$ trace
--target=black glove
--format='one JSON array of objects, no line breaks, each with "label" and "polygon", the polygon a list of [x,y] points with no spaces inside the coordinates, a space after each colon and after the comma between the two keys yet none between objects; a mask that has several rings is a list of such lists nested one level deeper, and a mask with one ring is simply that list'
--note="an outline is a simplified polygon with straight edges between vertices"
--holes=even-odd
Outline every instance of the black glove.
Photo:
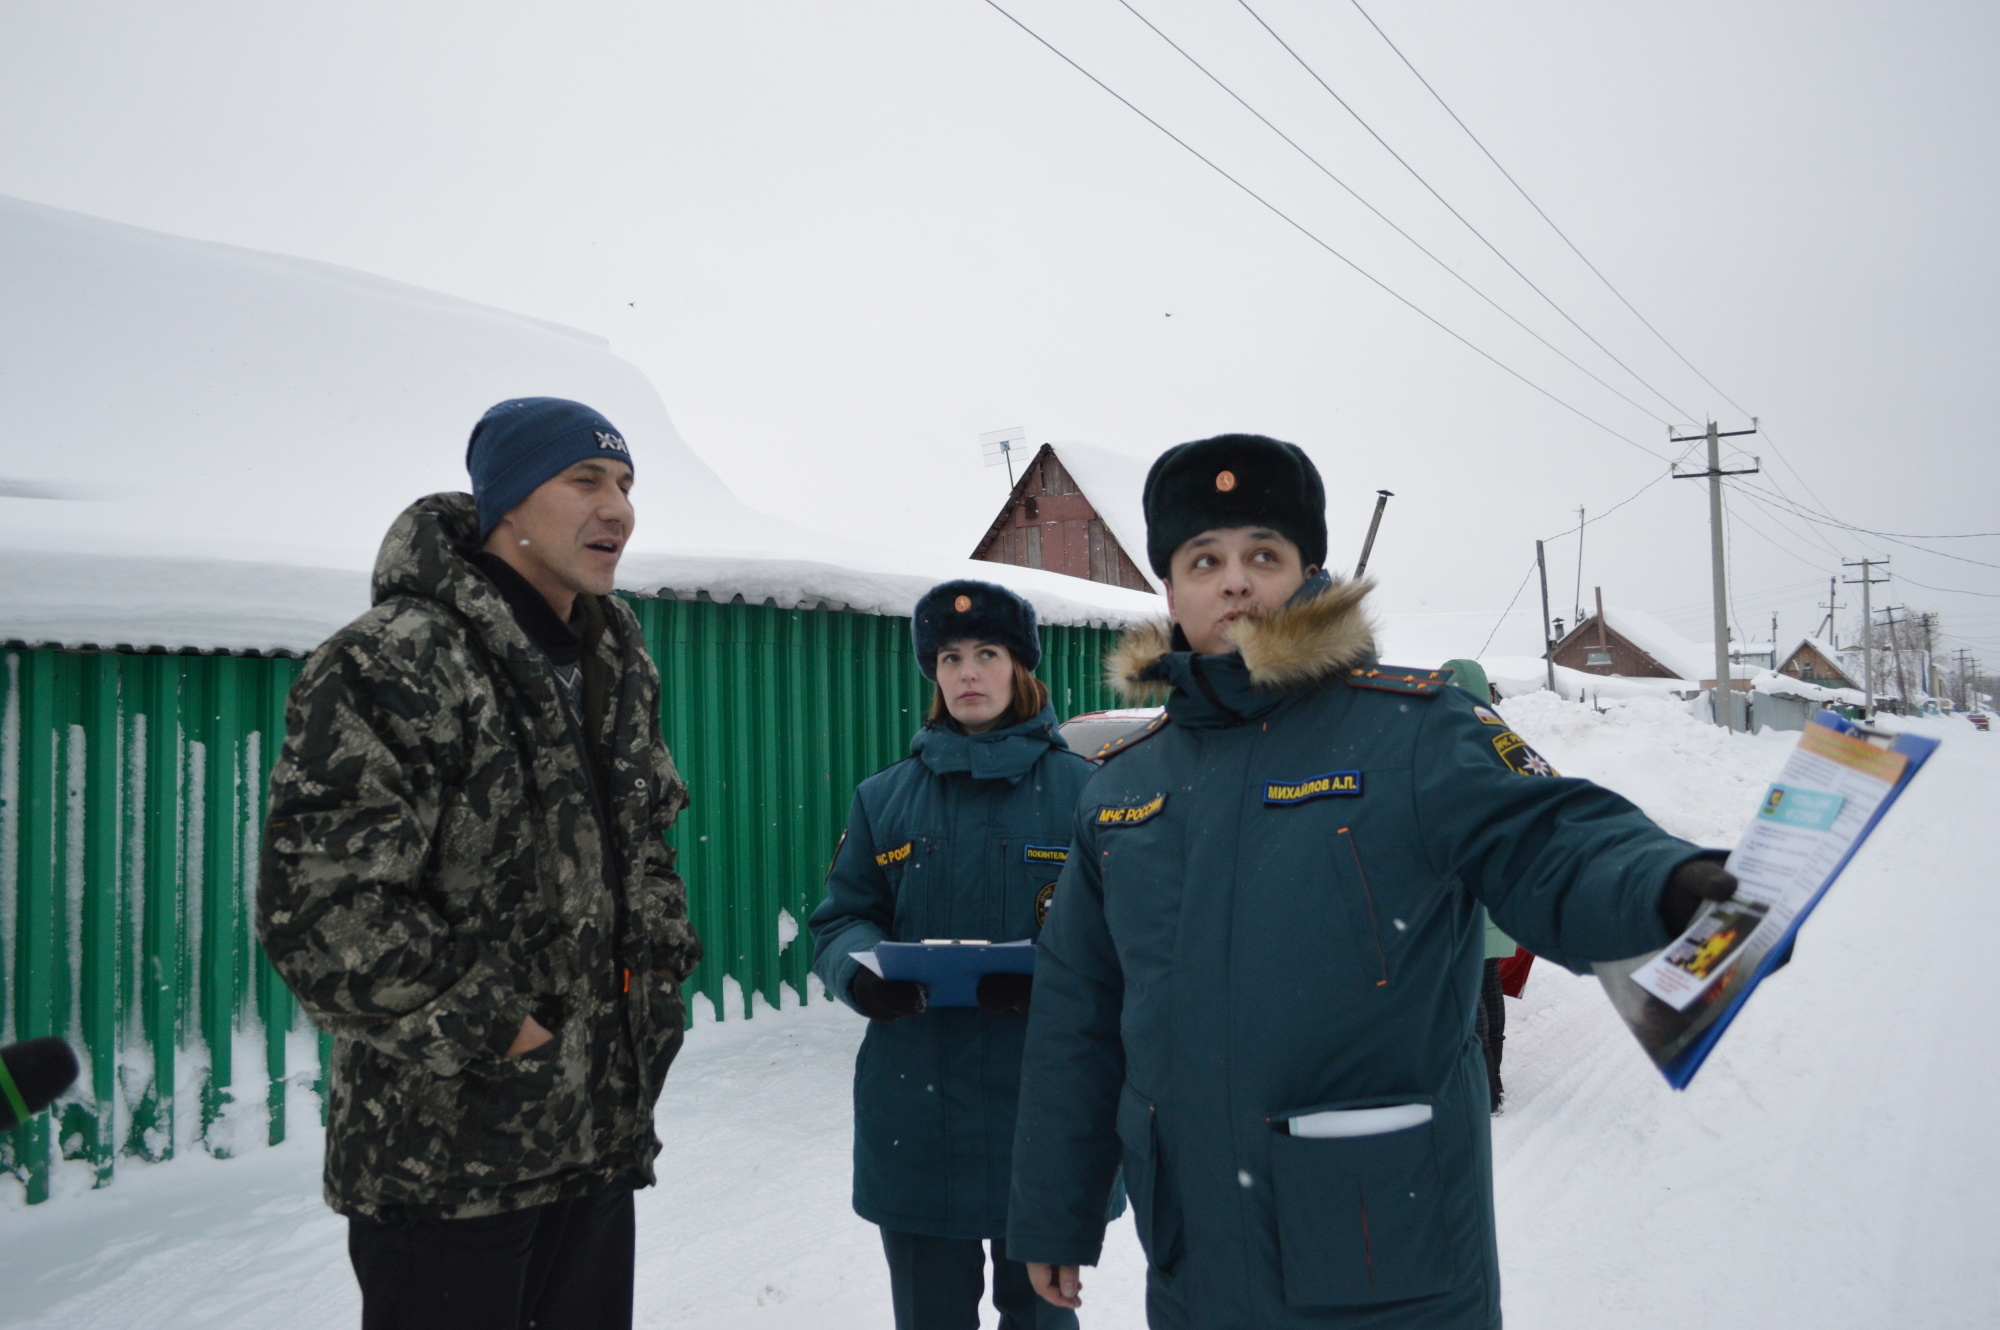
[{"label": "black glove", "polygon": [[1735,894],[1738,879],[1718,860],[1703,858],[1683,863],[1672,872],[1658,902],[1659,915],[1671,933],[1678,936],[1691,922],[1703,901],[1729,901]]},{"label": "black glove", "polygon": [[922,985],[913,981],[891,981],[883,979],[865,966],[858,966],[850,984],[849,995],[856,1009],[871,1020],[890,1021],[923,1013],[927,1004],[927,993]]},{"label": "black glove", "polygon": [[1011,1013],[1024,1014],[1029,1010],[1032,987],[1032,975],[1016,973],[988,973],[979,979],[976,991],[977,1002],[981,1010],[990,1013]]}]

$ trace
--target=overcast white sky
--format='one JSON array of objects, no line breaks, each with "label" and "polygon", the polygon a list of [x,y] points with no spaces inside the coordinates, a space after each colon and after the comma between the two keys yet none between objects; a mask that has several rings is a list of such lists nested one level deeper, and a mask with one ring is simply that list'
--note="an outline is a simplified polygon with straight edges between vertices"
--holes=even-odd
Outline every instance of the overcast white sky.
[{"label": "overcast white sky", "polygon": [[[1101,91],[982,0],[152,5],[0,1],[0,192],[180,234],[325,259],[600,332],[652,377],[686,438],[753,504],[813,526],[966,554],[1004,497],[1005,476],[980,467],[975,435],[1007,425],[1150,457],[1167,444],[1226,430],[1264,431],[1307,446],[1328,476],[1335,564],[1351,563],[1376,488],[1396,491],[1374,561],[1393,609],[1500,610],[1545,538],[1625,499],[1665,470],[1667,427],[1567,365],[1398,238],[1163,43],[1117,0],[1002,0],[1020,19],[1323,240],[1522,375],[1657,455],[1592,426],[1427,324]],[[1389,157],[1236,0],[1131,0],[1134,7],[1473,284],[1620,391],[1675,424],[1764,422],[1762,483],[1864,528],[1919,534],[1999,531],[1993,392],[2000,268],[1993,237],[2000,170],[2000,9],[1990,4],[1364,2],[1369,12],[1570,237],[1738,407],[1675,360],[1532,214],[1347,0],[1252,0],[1258,13],[1467,218],[1650,388],[1581,336]],[[1888,553],[1899,580],[1888,600],[1942,613],[1949,642],[2000,658],[2000,538],[1927,542],[1975,564],[1779,515],[1742,492],[1731,500],[1736,620],[1751,639],[1809,631],[1840,559]],[[1664,480],[1587,532],[1582,582],[1705,638],[1709,546],[1699,482]],[[1575,591],[1577,539],[1551,542],[1551,599],[1566,614]]]}]

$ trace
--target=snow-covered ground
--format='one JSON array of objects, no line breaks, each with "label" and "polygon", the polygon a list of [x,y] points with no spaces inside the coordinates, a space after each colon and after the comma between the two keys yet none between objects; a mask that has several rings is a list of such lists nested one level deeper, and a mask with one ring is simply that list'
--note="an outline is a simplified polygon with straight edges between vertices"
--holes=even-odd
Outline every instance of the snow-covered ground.
[{"label": "snow-covered ground", "polygon": [[[1506,1111],[1494,1124],[1507,1318],[1536,1330],[1666,1329],[1712,1313],[1738,1325],[1837,1327],[1991,1327],[2000,1316],[2000,1137],[1990,1127],[2000,1095],[2000,1017],[1985,952],[2000,936],[2000,895],[1987,888],[2000,847],[2000,739],[1956,722],[1928,723],[1947,742],[1803,931],[1795,962],[1762,989],[1687,1093],[1670,1092],[1613,1015],[1595,983],[1538,965],[1521,1001],[1510,1004]],[[695,1028],[660,1107],[662,1185],[640,1196],[639,1323],[702,1330],[842,1330],[890,1324],[876,1234],[848,1210],[849,1073],[862,1022],[838,1006],[818,1006]],[[27,1210],[13,1188],[0,1194],[0,1325],[84,1328],[347,1327],[359,1316],[339,1221],[317,1199],[318,1139],[305,1135],[279,1149],[120,1171],[115,1187]],[[1504,704],[1512,722],[1561,769],[1624,790],[1677,833],[1711,842],[1732,842],[1795,736],[1731,736],[1694,722],[1683,705],[1641,698],[1600,713],[1533,695]],[[1115,1228],[1103,1268],[1086,1274],[1086,1326],[1141,1327],[1141,1262],[1128,1220]]]}]

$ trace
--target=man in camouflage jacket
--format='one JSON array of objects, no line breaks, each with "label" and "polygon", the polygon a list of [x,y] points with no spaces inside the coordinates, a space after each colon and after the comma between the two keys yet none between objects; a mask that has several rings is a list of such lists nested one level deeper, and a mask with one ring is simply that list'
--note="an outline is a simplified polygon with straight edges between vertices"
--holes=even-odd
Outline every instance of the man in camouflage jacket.
[{"label": "man in camouflage jacket", "polygon": [[325,1172],[327,1202],[350,1219],[350,1249],[364,1292],[364,1325],[630,1325],[632,1188],[653,1182],[653,1104],[683,1036],[679,985],[701,957],[665,831],[687,799],[658,726],[659,679],[630,608],[606,591],[631,526],[629,454],[608,421],[578,404],[526,398],[489,411],[468,450],[478,498],[446,492],[417,501],[390,528],[373,574],[373,609],[334,635],[306,664],[288,699],[286,742],[274,772],[258,895],[259,934],[270,957],[316,1025],[334,1035]]}]

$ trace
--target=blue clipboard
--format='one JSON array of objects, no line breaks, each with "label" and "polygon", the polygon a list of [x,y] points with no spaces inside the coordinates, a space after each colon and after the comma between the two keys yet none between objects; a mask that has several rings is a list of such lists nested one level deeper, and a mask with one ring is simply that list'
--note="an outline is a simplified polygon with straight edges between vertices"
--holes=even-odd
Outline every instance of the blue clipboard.
[{"label": "blue clipboard", "polygon": [[[1787,958],[1799,929],[1940,743],[1935,739],[1911,733],[1900,733],[1887,748],[1908,758],[1902,773],[1844,855],[1798,913],[1786,931],[1759,962],[1750,979],[1695,1041],[1659,1067],[1673,1089],[1685,1089],[1759,984]],[[1846,734],[1866,733],[1866,727],[1824,710],[1812,722]]]},{"label": "blue clipboard", "polygon": [[1001,943],[938,941],[917,943],[881,942],[873,950],[883,979],[916,981],[928,987],[928,1007],[977,1007],[976,987],[981,976],[993,973],[1033,974],[1036,948],[1032,940]]},{"label": "blue clipboard", "polygon": [[[1710,997],[1680,1011],[1652,997],[1629,977],[1652,957],[1644,956],[1593,966],[1614,1006],[1669,1084],[1677,1090],[1686,1088],[1761,982],[1787,960],[1800,928],[1939,744],[1937,740],[1905,732],[1880,745],[1907,758],[1902,773],[1877,806],[1875,812],[1790,923],[1789,927],[1744,970],[1728,975]],[[1820,712],[1809,724],[1876,742],[1888,737],[1830,712]]]}]

